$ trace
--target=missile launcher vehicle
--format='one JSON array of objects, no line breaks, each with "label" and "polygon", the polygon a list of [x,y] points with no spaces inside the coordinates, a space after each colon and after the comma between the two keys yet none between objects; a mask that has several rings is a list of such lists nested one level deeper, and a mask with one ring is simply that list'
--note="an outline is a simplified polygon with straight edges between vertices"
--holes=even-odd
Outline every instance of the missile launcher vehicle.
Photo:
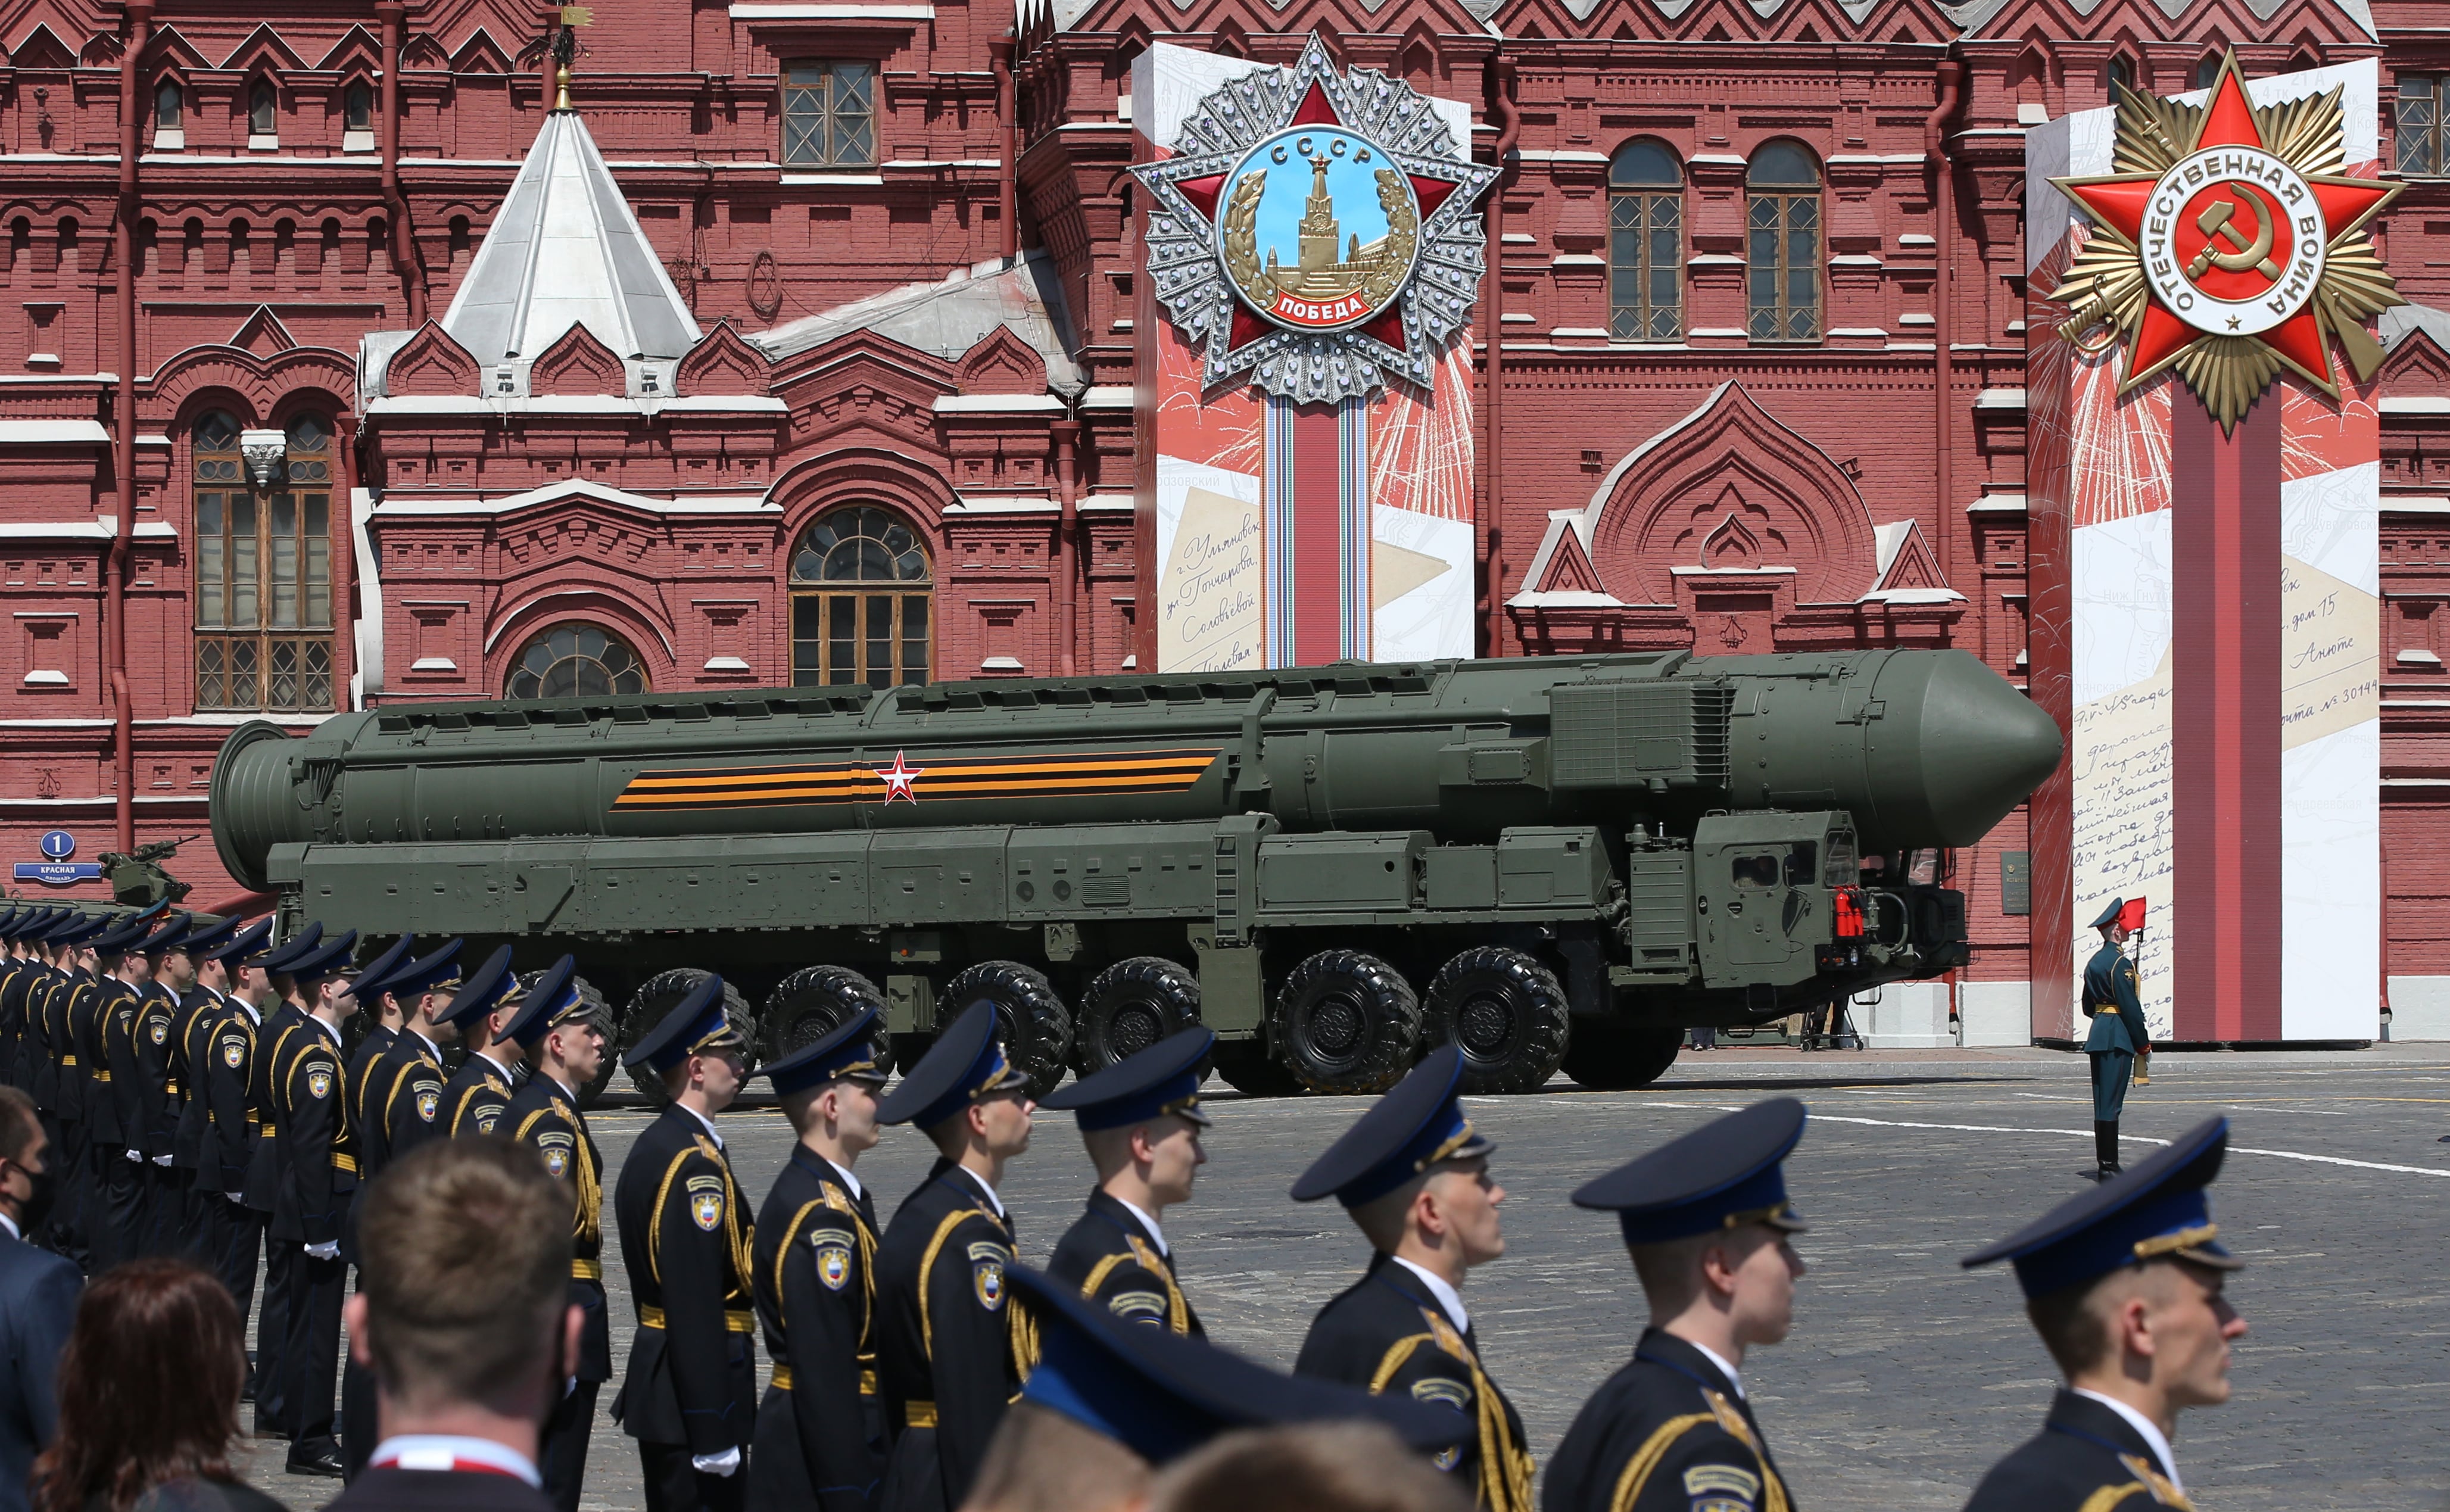
[{"label": "missile launcher vehicle", "polygon": [[1246,1092],[1363,1091],[1385,1087],[1437,1043],[1460,1043],[1474,1091],[1529,1091],[1562,1066],[1589,1087],[1638,1086],[1672,1062],[1685,1026],[1750,1024],[1966,962],[1965,898],[1931,877],[1930,853],[1976,842],[2054,769],[2062,745],[2053,722],[1999,676],[1958,650],[1706,657],[1668,653],[1329,666],[1269,671],[959,682],[392,706],[329,719],[302,739],[263,722],[232,732],[211,777],[212,836],[232,876],[276,894],[285,925],[509,940],[523,970],[569,953],[618,1011],[625,1044],[710,968],[739,989],[765,1056],[787,1053],[866,1002],[882,1008],[902,1056],[977,1000],[995,1003],[1013,1056],[1044,1089],[1196,1021],[1218,1033],[1217,1071]]}]

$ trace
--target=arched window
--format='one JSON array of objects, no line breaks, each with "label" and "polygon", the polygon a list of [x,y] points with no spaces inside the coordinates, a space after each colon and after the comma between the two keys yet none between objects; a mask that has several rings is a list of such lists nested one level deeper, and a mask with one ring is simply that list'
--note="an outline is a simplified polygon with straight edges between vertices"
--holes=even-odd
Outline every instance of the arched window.
[{"label": "arched window", "polygon": [[522,700],[598,696],[648,691],[646,671],[632,649],[620,638],[592,624],[569,622],[554,626],[529,640],[507,676],[504,697]]},{"label": "arched window", "polygon": [[361,80],[353,82],[345,89],[343,99],[343,118],[344,129],[352,131],[370,130],[372,101],[372,92],[368,85]]},{"label": "arched window", "polygon": [[180,84],[173,80],[166,80],[157,87],[155,96],[156,128],[175,130],[181,129],[183,125],[184,92]]},{"label": "arched window", "polygon": [[265,82],[258,82],[249,90],[249,135],[255,137],[276,137],[278,129],[276,94],[272,86]]},{"label": "arched window", "polygon": [[199,710],[326,711],[334,708],[330,500],[335,439],[329,420],[316,412],[300,412],[282,432],[246,432],[225,412],[212,411],[200,417],[192,431],[196,554],[196,706]]},{"label": "arched window", "polygon": [[2224,59],[2224,51],[2217,48],[2199,59],[2194,73],[2194,87],[2199,89],[2211,87],[2217,81]]},{"label": "arched window", "polygon": [[2107,91],[2113,105],[2120,98],[2120,89],[2132,90],[2136,87],[2136,73],[2133,60],[2123,53],[2112,57],[2107,65],[2106,73]]},{"label": "arched window", "polygon": [[866,684],[878,688],[928,682],[931,669],[932,573],[925,547],[910,528],[885,509],[861,505],[835,510],[819,518],[800,538],[791,560],[793,686]]},{"label": "arched window", "polygon": [[1807,150],[1793,142],[1774,141],[1758,149],[1747,165],[1747,212],[1748,332],[1752,339],[1766,341],[1809,341],[1820,339],[1820,201],[1818,164]]},{"label": "arched window", "polygon": [[1657,139],[1643,138],[1625,144],[1611,159],[1609,169],[1610,217],[1610,334],[1619,340],[1673,341],[1682,337],[1682,165],[1673,150]]}]

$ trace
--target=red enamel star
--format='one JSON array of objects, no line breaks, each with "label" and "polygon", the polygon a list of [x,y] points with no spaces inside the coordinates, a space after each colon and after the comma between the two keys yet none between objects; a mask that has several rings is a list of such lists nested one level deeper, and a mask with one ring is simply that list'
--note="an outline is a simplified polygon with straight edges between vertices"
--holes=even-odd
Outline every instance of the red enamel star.
[{"label": "red enamel star", "polygon": [[[2366,223],[2400,192],[2397,185],[2307,170],[2323,151],[2320,132],[2294,131],[2279,150],[2266,145],[2266,115],[2247,99],[2233,54],[2226,60],[2200,112],[2128,94],[2119,104],[2119,173],[2053,181],[2112,241],[2109,258],[2081,253],[2053,297],[2078,306],[2068,334],[2116,307],[2130,341],[2122,393],[2179,362],[2198,342],[2231,338],[2261,343],[2285,365],[2335,397],[2338,387],[2326,335],[2340,335],[2362,375],[2380,353],[2361,320],[2377,304],[2350,293],[2328,266],[2334,258],[2369,256]],[[2189,364],[2187,377],[2227,425],[2254,395],[2220,378],[2215,364]]]},{"label": "red enamel star", "polygon": [[872,774],[884,782],[886,789],[885,804],[889,805],[896,796],[917,804],[913,785],[918,778],[924,775],[926,769],[908,767],[904,752],[897,750],[895,763],[888,768],[871,768]]}]

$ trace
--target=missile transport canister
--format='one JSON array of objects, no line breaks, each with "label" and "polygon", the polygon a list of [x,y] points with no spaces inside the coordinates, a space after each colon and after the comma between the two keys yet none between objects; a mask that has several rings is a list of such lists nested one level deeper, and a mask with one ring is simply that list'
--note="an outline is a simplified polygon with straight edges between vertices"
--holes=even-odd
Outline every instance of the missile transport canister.
[{"label": "missile transport canister", "polygon": [[1966,960],[1965,900],[1932,875],[1930,853],[1976,842],[2054,768],[2062,743],[2052,721],[1978,660],[1954,650],[1710,658],[1676,653],[1334,666],[1266,671],[393,706],[330,719],[301,740],[261,722],[229,736],[211,779],[213,838],[233,876],[277,894],[285,924],[509,940],[523,969],[568,952],[622,1013],[623,1042],[710,968],[756,1000],[762,1054],[792,1049],[865,1001],[882,1006],[903,1055],[976,1000],[997,1004],[1014,1057],[1046,1087],[1198,1020],[1220,1035],[1217,1070],[1246,1091],[1375,1089],[1437,1042],[1459,1042],[1477,1091],[1528,1090],[1559,1067],[1594,1087],[1639,1085],[1671,1062],[1683,1026],[1754,1023]]}]

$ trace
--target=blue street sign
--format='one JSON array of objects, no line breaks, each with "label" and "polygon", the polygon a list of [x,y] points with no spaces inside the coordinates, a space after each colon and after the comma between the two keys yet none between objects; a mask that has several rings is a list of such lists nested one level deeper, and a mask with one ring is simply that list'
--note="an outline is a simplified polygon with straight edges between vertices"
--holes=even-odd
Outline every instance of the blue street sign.
[{"label": "blue street sign", "polygon": [[75,853],[76,842],[73,835],[68,831],[55,829],[47,832],[41,837],[40,847],[44,856],[53,862],[65,862]]},{"label": "blue street sign", "polygon": [[30,863],[14,863],[13,880],[54,885],[65,885],[98,879],[104,870],[98,863],[51,862]]}]

